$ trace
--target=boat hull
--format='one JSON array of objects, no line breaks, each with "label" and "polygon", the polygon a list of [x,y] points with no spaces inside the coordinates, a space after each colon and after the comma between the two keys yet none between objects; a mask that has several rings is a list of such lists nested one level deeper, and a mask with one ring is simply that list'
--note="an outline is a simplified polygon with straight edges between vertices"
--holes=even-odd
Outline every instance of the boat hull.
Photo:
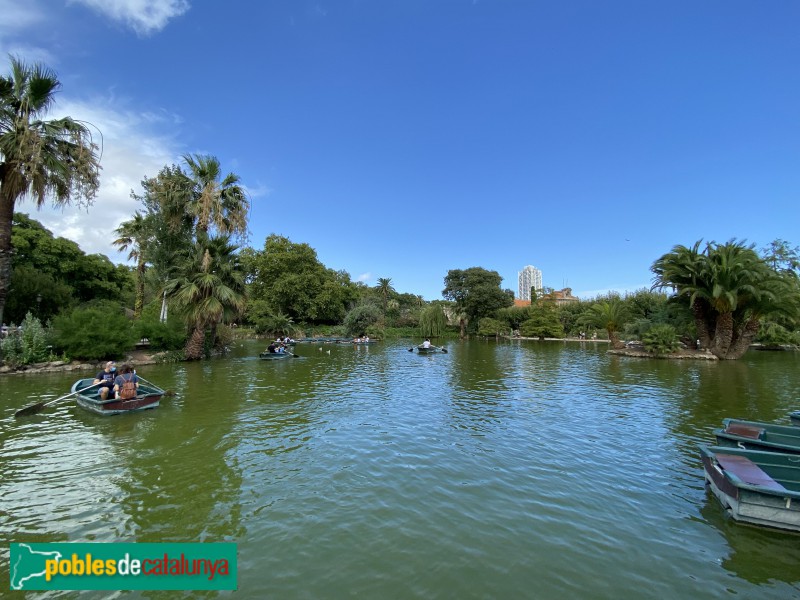
[{"label": "boat hull", "polygon": [[419,354],[432,354],[443,353],[443,351],[439,348],[434,347],[426,348],[425,348],[418,346],[416,349]]},{"label": "boat hull", "polygon": [[[700,446],[706,484],[734,520],[761,526],[800,532],[800,491],[785,488],[782,483],[788,481],[777,476],[792,470],[796,471],[794,478],[800,471],[800,461],[798,456],[771,452],[742,450],[734,448]],[[718,457],[744,458],[753,463],[764,477],[761,483],[748,482],[737,475],[735,469],[722,467]],[[796,467],[791,467],[792,461],[798,461]],[[774,479],[770,476],[770,472],[776,474]]]},{"label": "boat hull", "polygon": [[795,426],[800,427],[800,411],[798,411],[790,414],[791,425]]},{"label": "boat hull", "polygon": [[259,354],[259,358],[263,360],[278,360],[283,359],[290,358],[294,355],[287,353],[271,353],[265,352]]},{"label": "boat hull", "polygon": [[754,450],[761,450],[786,453],[800,454],[800,428],[796,427],[776,424],[732,419],[724,419],[724,428],[713,430],[718,446],[735,447]]},{"label": "boat hull", "polygon": [[136,397],[128,400],[114,399],[102,400],[97,394],[97,388],[88,389],[84,392],[78,391],[91,386],[93,379],[83,379],[77,381],[71,388],[71,392],[79,392],[76,397],[78,405],[89,411],[102,416],[109,416],[157,408],[164,394],[163,390],[141,383]]}]

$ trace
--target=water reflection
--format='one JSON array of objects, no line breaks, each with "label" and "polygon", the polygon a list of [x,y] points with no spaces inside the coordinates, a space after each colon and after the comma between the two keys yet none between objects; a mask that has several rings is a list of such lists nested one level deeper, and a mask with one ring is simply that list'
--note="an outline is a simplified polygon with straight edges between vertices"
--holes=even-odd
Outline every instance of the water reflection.
[{"label": "water reflection", "polygon": [[747,357],[741,364],[636,360],[606,355],[606,345],[538,342],[450,342],[448,354],[424,356],[408,352],[411,340],[365,347],[297,345],[303,358],[269,362],[256,358],[264,344],[243,342],[227,358],[201,363],[147,366],[145,378],[177,393],[154,411],[103,419],[67,403],[29,419],[12,419],[13,411],[45,391],[56,396],[73,382],[74,374],[2,380],[0,442],[0,530],[6,541],[96,540],[101,541],[234,541],[239,545],[241,593],[248,597],[523,597],[535,590],[539,597],[619,597],[644,588],[657,597],[716,598],[730,596],[784,599],[798,594],[798,537],[727,522],[716,500],[705,493],[696,446],[725,415],[765,419],[789,413],[800,379],[794,356]]},{"label": "water reflection", "polygon": [[[701,517],[723,535],[727,545],[724,556],[720,556],[720,565],[734,575],[755,584],[771,584],[779,581],[794,585],[800,580],[798,569],[800,562],[800,536],[794,533],[765,529],[736,522],[728,516],[712,492],[708,491],[700,511]],[[796,588],[800,593],[800,586]]]}]

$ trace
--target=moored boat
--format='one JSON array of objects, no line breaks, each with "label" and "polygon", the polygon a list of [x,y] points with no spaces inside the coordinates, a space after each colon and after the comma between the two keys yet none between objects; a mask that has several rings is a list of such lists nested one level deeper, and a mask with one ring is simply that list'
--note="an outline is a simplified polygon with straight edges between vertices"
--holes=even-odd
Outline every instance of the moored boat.
[{"label": "moored boat", "polygon": [[800,455],[717,446],[699,445],[707,484],[723,506],[736,521],[795,531],[800,531]]},{"label": "moored boat", "polygon": [[76,394],[77,404],[89,411],[106,416],[139,411],[158,407],[165,391],[151,384],[143,382],[140,378],[136,397],[127,400],[119,399],[110,399],[104,400],[99,397],[96,387],[91,387],[94,380],[90,378],[77,380],[71,387],[71,392]]},{"label": "moored boat", "polygon": [[759,422],[730,419],[723,420],[723,428],[713,430],[718,446],[736,447],[746,449],[793,453],[800,454],[800,428],[798,427]]},{"label": "moored boat", "polygon": [[790,414],[790,418],[791,422],[792,425],[800,427],[800,411],[797,411]]}]

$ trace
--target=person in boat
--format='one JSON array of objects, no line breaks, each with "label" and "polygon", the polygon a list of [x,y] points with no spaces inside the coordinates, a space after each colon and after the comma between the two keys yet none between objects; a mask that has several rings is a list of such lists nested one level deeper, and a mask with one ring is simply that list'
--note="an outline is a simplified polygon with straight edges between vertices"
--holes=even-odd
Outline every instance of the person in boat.
[{"label": "person in boat", "polygon": [[429,338],[426,338],[421,347],[425,349],[431,348],[433,346],[432,345]]},{"label": "person in boat", "polygon": [[277,349],[277,345],[276,342],[273,342],[268,346],[266,351],[269,353],[276,353]]},{"label": "person in boat", "polygon": [[116,363],[113,361],[108,361],[105,366],[103,371],[99,372],[93,381],[93,385],[101,384],[98,387],[98,395],[102,401],[108,398],[114,387],[114,383],[116,376]]},{"label": "person in boat", "polygon": [[114,392],[116,398],[129,399],[136,396],[139,385],[139,379],[130,364],[125,364],[120,368],[120,372],[114,380]]},{"label": "person in boat", "polygon": [[366,334],[363,338],[363,342],[366,343],[368,343],[369,342],[369,338]]}]

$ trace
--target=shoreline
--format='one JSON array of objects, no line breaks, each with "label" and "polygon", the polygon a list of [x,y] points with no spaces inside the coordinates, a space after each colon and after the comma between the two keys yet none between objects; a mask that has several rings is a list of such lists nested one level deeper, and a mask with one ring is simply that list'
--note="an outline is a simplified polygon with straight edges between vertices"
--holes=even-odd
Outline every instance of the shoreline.
[{"label": "shoreline", "polygon": [[[62,361],[49,361],[51,362],[35,363],[15,368],[4,365],[0,366],[0,375],[17,375],[80,371],[85,372],[96,373],[103,370],[106,361],[101,361],[98,363],[91,363],[83,361],[72,361],[65,363]],[[158,363],[154,355],[141,350],[135,350],[126,356],[124,360],[115,361],[119,364],[127,363],[134,367]]]}]

